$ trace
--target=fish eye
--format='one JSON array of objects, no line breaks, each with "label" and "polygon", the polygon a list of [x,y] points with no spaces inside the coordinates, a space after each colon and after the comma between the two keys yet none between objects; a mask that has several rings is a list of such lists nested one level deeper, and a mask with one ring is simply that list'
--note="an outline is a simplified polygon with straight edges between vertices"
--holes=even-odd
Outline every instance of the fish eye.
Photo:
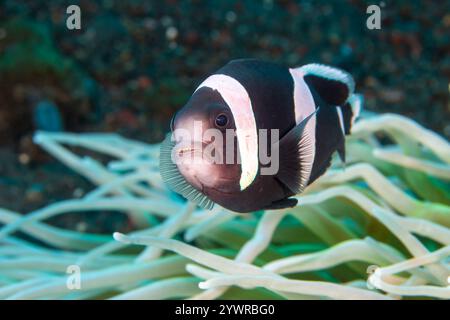
[{"label": "fish eye", "polygon": [[215,123],[217,127],[225,127],[228,123],[228,119],[227,115],[226,115],[222,113],[216,116]]}]

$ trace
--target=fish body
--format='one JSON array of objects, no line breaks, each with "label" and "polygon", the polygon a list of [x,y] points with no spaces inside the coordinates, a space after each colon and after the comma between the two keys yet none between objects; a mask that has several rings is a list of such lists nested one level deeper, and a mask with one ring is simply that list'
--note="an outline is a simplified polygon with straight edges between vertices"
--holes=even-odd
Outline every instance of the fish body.
[{"label": "fish body", "polygon": [[350,133],[351,126],[360,111],[361,97],[354,94],[354,83],[352,77],[347,73],[338,69],[318,64],[311,64],[296,68],[287,68],[274,63],[253,59],[241,59],[232,61],[205,79],[197,88],[187,103],[172,119],[172,131],[163,143],[161,149],[161,174],[164,180],[172,189],[203,207],[210,208],[216,203],[235,212],[249,212],[262,209],[279,209],[296,206],[297,200],[291,196],[299,193],[324,173],[329,166],[334,152],[338,151],[341,159],[345,161],[345,135]]}]

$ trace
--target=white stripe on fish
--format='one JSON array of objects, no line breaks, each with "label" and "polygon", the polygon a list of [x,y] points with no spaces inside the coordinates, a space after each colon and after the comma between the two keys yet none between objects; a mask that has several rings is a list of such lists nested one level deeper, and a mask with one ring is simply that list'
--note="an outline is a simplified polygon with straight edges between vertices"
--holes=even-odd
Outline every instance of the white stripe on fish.
[{"label": "white stripe on fish", "polygon": [[[292,76],[294,83],[294,95],[295,117],[296,125],[297,125],[310,115],[314,113],[316,110],[315,104],[310,90],[307,85],[304,79],[304,73],[300,68],[288,69]],[[309,145],[304,148],[305,153],[301,155],[301,181],[300,185],[304,187],[306,186],[310,177],[315,156],[316,134],[316,114],[314,114],[306,125],[303,143],[307,143]]]},{"label": "white stripe on fish", "polygon": [[229,76],[220,74],[216,74],[209,77],[203,82],[199,86],[196,91],[202,87],[208,87],[217,90],[229,107],[232,113],[236,127],[236,132],[241,160],[241,166],[240,189],[244,190],[253,182],[257,174],[259,165],[258,156],[258,144],[256,123],[251,101],[247,91],[237,80]]}]

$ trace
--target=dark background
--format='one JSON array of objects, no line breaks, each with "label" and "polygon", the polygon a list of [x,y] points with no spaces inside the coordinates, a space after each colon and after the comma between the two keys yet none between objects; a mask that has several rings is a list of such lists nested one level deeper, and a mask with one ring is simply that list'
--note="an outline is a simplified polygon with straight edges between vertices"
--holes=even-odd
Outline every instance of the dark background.
[{"label": "dark background", "polygon": [[[365,108],[372,111],[401,113],[450,138],[449,114],[450,42],[450,1],[268,1],[179,1],[175,0],[157,1],[20,1],[0,0],[0,206],[25,212],[53,201],[81,195],[92,187],[88,183],[51,159],[33,145],[31,138],[34,130],[115,132],[147,142],[161,141],[173,113],[183,105],[204,77],[232,59],[249,57],[272,60],[290,67],[313,62],[328,64],[345,69],[355,77],[357,91],[364,94],[366,101]],[[66,7],[71,4],[79,4],[82,12],[82,30],[67,30],[66,25]],[[371,4],[381,5],[382,30],[366,29],[366,7]]]}]

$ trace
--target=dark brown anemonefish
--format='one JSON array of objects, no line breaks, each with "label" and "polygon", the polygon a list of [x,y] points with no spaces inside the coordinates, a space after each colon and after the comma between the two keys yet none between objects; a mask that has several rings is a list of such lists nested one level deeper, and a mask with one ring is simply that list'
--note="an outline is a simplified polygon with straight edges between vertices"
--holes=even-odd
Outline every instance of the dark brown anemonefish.
[{"label": "dark brown anemonefish", "polygon": [[[321,64],[310,64],[295,68],[287,68],[274,63],[251,59],[241,59],[232,61],[204,80],[197,88],[186,104],[172,119],[171,127],[172,131],[161,145],[160,170],[162,178],[173,190],[202,207],[209,209],[216,203],[223,207],[236,212],[249,212],[262,209],[280,209],[295,206],[298,200],[290,197],[301,192],[326,171],[330,164],[333,153],[337,150],[341,159],[345,161],[345,135],[349,134],[351,127],[361,108],[362,97],[354,93],[354,80],[347,72]],[[267,155],[271,157],[269,162],[261,156],[262,131],[267,135]],[[266,170],[273,164],[275,157],[277,162],[276,171]],[[219,134],[212,135],[204,134],[210,129]],[[219,158],[233,161],[214,161]],[[275,135],[280,139],[272,139]]]}]

